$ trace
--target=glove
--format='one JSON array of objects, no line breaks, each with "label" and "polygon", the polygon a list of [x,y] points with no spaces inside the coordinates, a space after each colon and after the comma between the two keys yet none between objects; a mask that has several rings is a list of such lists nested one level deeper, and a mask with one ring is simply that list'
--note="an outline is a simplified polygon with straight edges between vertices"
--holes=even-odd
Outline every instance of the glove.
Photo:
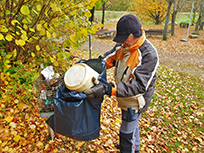
[{"label": "glove", "polygon": [[87,89],[83,91],[87,96],[87,99],[102,98],[104,97],[102,96],[106,95],[104,94],[109,95],[109,97],[111,97],[112,89],[113,86],[114,88],[114,84],[112,83],[107,83],[107,84],[100,82],[100,83],[91,88],[92,89]]}]

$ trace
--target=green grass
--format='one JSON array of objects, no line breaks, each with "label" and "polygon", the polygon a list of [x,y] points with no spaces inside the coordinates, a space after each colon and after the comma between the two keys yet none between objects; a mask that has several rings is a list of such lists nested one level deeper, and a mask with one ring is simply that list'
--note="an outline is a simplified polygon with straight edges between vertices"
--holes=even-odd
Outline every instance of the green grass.
[{"label": "green grass", "polygon": [[[179,25],[181,22],[189,23],[190,17],[190,13],[187,14],[183,13],[178,13],[177,16],[176,21]],[[198,13],[197,15],[196,13],[194,22],[196,22],[198,18]],[[192,23],[194,16],[192,13],[191,21]]]},{"label": "green grass", "polygon": [[[153,101],[150,105],[149,110],[143,114],[143,118],[147,119],[152,121],[151,126],[161,127],[159,128],[165,133],[159,133],[157,130],[157,135],[159,135],[160,140],[155,140],[155,150],[165,149],[159,144],[162,142],[166,142],[166,149],[171,152],[178,152],[184,150],[187,152],[198,152],[200,153],[203,147],[198,147],[202,144],[203,138],[201,131],[204,131],[203,122],[204,124],[203,118],[204,98],[203,92],[204,84],[203,79],[196,76],[192,76],[188,74],[175,71],[163,66],[161,66],[158,71],[158,75],[155,95],[153,97]],[[146,135],[141,139],[145,139],[145,136],[151,134],[152,138],[155,134],[150,132],[145,126],[141,126],[143,131],[148,131]],[[156,108],[157,112],[156,113],[152,113],[151,108]],[[152,118],[149,114],[155,114]]]}]

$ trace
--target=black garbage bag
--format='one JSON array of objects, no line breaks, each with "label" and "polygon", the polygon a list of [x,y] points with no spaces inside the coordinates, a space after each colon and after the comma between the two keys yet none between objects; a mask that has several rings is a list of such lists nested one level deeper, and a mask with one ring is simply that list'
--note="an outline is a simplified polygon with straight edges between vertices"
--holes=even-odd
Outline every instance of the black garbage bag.
[{"label": "black garbage bag", "polygon": [[[53,131],[62,135],[65,136],[72,138],[76,140],[87,141],[94,139],[98,137],[100,133],[100,122],[101,104],[103,100],[103,98],[99,99],[94,99],[90,100],[84,99],[86,98],[86,94],[82,93],[84,92],[79,93],[75,91],[70,91],[70,90],[66,88],[65,84],[62,84],[57,91],[54,100],[54,115],[53,115],[47,120],[47,124],[53,129]],[[106,66],[105,62],[101,59],[92,59],[88,60],[82,60],[78,62],[81,63],[85,63],[91,67],[100,74],[98,80],[104,83],[107,83],[106,74]]]}]

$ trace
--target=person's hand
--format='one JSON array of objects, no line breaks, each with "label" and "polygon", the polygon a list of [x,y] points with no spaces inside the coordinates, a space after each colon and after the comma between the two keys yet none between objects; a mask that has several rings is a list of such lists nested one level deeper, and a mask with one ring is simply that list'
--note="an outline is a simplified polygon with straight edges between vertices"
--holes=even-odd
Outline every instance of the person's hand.
[{"label": "person's hand", "polygon": [[107,84],[100,82],[98,83],[100,84],[96,84],[96,80],[95,79],[91,79],[93,80],[93,83],[94,81],[96,85],[89,89],[84,90],[83,93],[85,93],[87,95],[87,99],[104,98],[102,97],[106,94],[107,96],[108,94],[110,98],[111,95],[112,89],[112,87],[114,87],[113,83],[105,83]]}]

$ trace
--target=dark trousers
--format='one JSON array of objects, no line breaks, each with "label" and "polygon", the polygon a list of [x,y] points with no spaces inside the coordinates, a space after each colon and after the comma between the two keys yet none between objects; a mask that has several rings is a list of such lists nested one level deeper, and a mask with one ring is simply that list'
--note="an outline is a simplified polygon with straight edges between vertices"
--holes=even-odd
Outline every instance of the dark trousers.
[{"label": "dark trousers", "polygon": [[132,120],[127,120],[128,116],[129,115],[127,111],[122,110],[122,124],[120,128],[120,145],[119,143],[120,151],[122,153],[134,153],[135,151],[140,149],[140,134],[138,122],[141,115],[141,113],[137,113],[132,116]]}]

